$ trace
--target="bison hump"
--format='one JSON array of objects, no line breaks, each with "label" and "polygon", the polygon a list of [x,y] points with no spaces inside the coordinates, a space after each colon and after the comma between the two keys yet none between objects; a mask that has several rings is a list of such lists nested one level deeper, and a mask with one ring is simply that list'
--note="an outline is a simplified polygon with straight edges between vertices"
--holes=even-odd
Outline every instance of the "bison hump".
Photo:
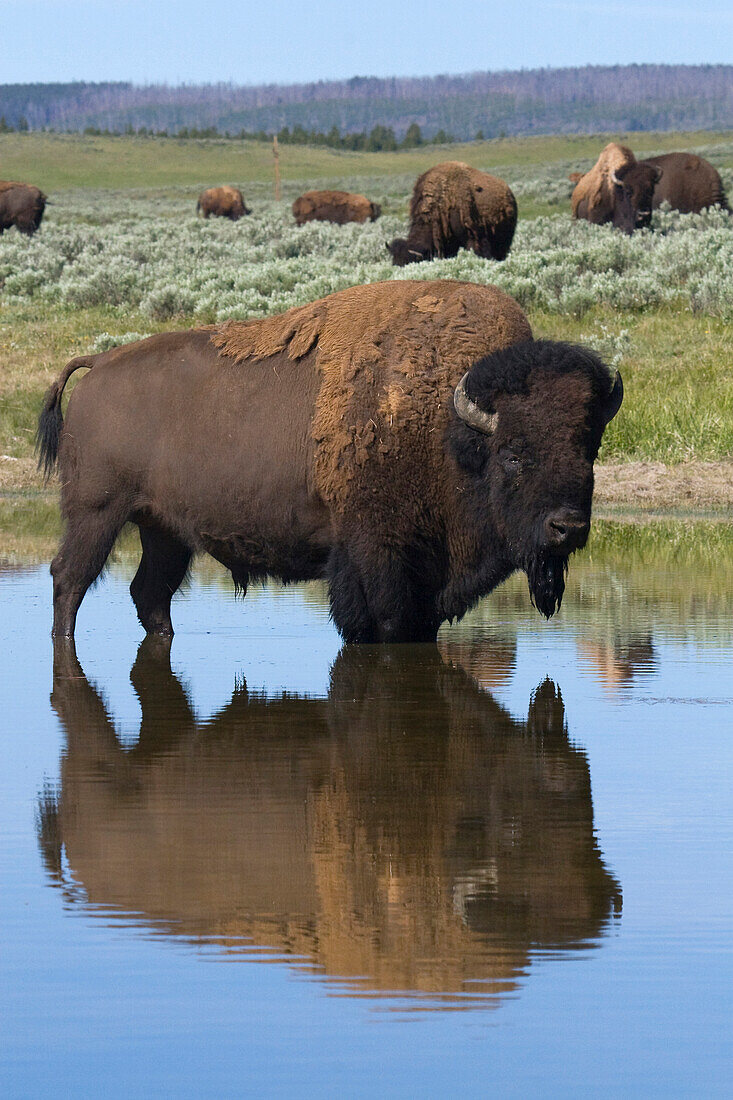
[{"label": "bison hump", "polygon": [[449,421],[453,390],[464,373],[478,359],[512,343],[532,337],[530,327],[520,307],[499,288],[449,280],[425,282],[397,280],[350,288],[276,317],[250,322],[231,322],[211,329],[211,340],[223,356],[237,360],[245,370],[247,361],[286,353],[293,366],[293,386],[297,386],[298,361],[315,348],[320,384],[312,426],[315,449],[315,481],[321,495],[337,511],[344,507],[352,487],[367,462],[371,470],[405,462],[435,461],[435,448],[442,448],[443,432]]}]

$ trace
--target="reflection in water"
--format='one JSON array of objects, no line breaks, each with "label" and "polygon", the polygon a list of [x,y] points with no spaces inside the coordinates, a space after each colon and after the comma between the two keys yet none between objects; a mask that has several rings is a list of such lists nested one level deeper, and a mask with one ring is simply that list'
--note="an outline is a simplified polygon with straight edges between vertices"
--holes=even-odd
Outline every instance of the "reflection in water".
[{"label": "reflection in water", "polygon": [[640,676],[652,674],[657,668],[657,656],[651,633],[626,633],[616,632],[611,640],[599,640],[592,637],[577,639],[577,645],[581,665],[594,674],[606,691],[612,695],[630,687]]},{"label": "reflection in water", "polygon": [[[526,722],[517,722],[461,668],[461,646],[443,658],[433,646],[344,648],[332,667],[328,697],[262,696],[238,687],[222,712],[200,723],[171,667],[167,642],[148,638],[141,646],[130,676],[143,711],[139,739],[133,748],[123,748],[99,695],[86,679],[70,643],[56,643],[52,701],[67,734],[59,799],[44,795],[39,806],[39,837],[48,871],[67,888],[72,903],[125,915],[131,923],[233,953],[266,953],[339,983],[351,992],[387,992],[429,1003],[476,1004],[512,989],[536,952],[587,946],[602,934],[612,913],[620,911],[620,888],[604,866],[594,836],[589,769],[584,753],[569,743],[561,695],[548,680],[532,696]],[[472,670],[497,669],[471,648],[467,663]]]}]

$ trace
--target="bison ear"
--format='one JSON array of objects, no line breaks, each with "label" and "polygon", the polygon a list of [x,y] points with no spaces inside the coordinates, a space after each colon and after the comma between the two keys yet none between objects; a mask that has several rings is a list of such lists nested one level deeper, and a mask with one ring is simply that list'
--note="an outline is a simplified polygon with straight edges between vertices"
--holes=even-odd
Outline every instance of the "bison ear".
[{"label": "bison ear", "polygon": [[610,393],[604,403],[603,410],[604,424],[607,425],[617,414],[621,406],[623,399],[623,383],[620,373],[616,371],[614,382]]}]

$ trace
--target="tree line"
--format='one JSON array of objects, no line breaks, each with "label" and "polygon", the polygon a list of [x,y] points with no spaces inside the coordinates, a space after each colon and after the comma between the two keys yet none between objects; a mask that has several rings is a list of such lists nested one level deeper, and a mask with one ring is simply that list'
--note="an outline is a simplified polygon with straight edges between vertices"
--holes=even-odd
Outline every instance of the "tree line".
[{"label": "tree line", "polygon": [[438,140],[438,134],[469,141],[480,130],[488,137],[511,134],[690,129],[733,129],[733,65],[632,65],[598,66],[410,78],[353,77],[349,80],[293,85],[240,86],[229,84],[168,86],[103,83],[0,85],[0,111],[8,127],[79,132],[89,128],[117,133],[134,132],[261,134],[281,133],[322,135],[317,141],[351,140],[369,142],[376,128],[392,131],[399,146],[412,124],[419,126],[423,141]]}]

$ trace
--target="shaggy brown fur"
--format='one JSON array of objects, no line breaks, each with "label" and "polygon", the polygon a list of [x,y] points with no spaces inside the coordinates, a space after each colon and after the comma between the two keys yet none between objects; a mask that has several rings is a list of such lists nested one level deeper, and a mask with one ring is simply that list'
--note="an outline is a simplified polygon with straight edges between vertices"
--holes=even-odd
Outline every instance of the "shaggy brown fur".
[{"label": "shaggy brown fur", "polygon": [[718,204],[724,209],[729,209],[721,177],[713,165],[703,158],[693,154],[682,152],[676,152],[645,159],[642,163],[659,169],[663,175],[654,190],[653,207],[658,208],[664,202],[668,202],[672,208],[685,213],[696,213],[706,208]]},{"label": "shaggy brown fur", "polygon": [[510,990],[537,951],[594,942],[621,905],[621,888],[606,868],[595,838],[587,755],[569,740],[563,700],[554,684],[545,680],[531,698],[525,718],[515,719],[472,681],[451,652],[446,662],[435,652],[346,647],[334,664],[327,698],[251,695],[241,687],[219,713],[203,722],[170,666],[167,642],[147,638],[129,675],[143,714],[135,748],[121,745],[114,718],[84,674],[69,644],[55,647],[52,702],[65,734],[59,801],[46,797],[39,811],[39,840],[48,872],[69,891],[70,905],[82,894],[86,904],[170,936],[240,952],[244,941],[295,958],[299,970],[309,963],[322,978],[354,981],[363,989],[466,996],[469,982],[502,980]]},{"label": "shaggy brown fur", "polygon": [[196,211],[202,213],[205,219],[211,215],[225,217],[234,221],[252,212],[246,207],[241,191],[231,186],[220,186],[222,187],[211,188],[201,193],[197,202]]},{"label": "shaggy brown fur", "polygon": [[[271,575],[287,580],[329,577],[334,620],[348,641],[434,641],[441,620],[459,615],[518,567],[526,570],[537,607],[548,616],[560,605],[566,557],[588,537],[593,462],[604,426],[620,403],[620,386],[613,389],[606,369],[589,353],[560,344],[533,342],[527,320],[515,302],[496,288],[450,281],[390,282],[351,288],[274,318],[157,336],[70,363],[46,396],[39,424],[40,460],[52,469],[58,452],[66,533],[53,565],[55,634],[73,634],[76,609],[107,558],[119,530],[128,519],[139,525],[144,555],[131,589],[140,620],[149,632],[171,633],[170,601],[195,551],[205,550],[225,564],[242,590],[251,578]],[[500,426],[490,438],[468,426],[454,408],[454,388],[468,371],[470,400],[496,412]],[[80,366],[93,369],[75,388],[64,426],[59,405],[66,380]]]},{"label": "shaggy brown fur", "polygon": [[15,181],[0,181],[0,234],[14,225],[21,233],[29,236],[33,235],[41,223],[47,200],[46,196],[37,187]]},{"label": "shaggy brown fur", "polygon": [[[424,465],[434,467],[443,451],[442,436],[452,414],[451,395],[460,378],[477,358],[532,335],[527,320],[517,304],[497,288],[446,280],[430,282],[398,281],[355,287],[261,322],[229,322],[212,332],[212,342],[224,355],[240,362],[285,354],[290,361],[298,361],[315,347],[315,364],[321,377],[313,424],[316,487],[330,506],[341,511],[353,494],[352,484],[365,464],[377,464],[392,483],[397,466],[406,463],[414,473]],[[393,500],[394,490],[385,484],[384,513],[403,505],[401,489]]]},{"label": "shaggy brown fur", "polygon": [[[609,143],[602,151],[594,167],[578,180],[571,197],[571,210],[573,218],[583,218],[595,224],[611,223],[630,234],[634,229],[648,226],[651,219],[652,199],[655,185],[661,174],[658,170],[643,162],[639,164],[630,148],[616,143]],[[613,176],[617,177],[622,183],[613,183]]]},{"label": "shaggy brown fur", "polygon": [[436,165],[419,177],[414,186],[410,207],[410,229],[406,242],[393,242],[392,252],[394,261],[401,267],[404,263],[455,256],[460,248],[466,248],[485,258],[504,259],[510,248],[517,220],[517,207],[514,195],[503,180],[473,168],[462,162],[450,161]]},{"label": "shaggy brown fur", "polygon": [[328,221],[337,224],[345,224],[350,222],[363,223],[376,220],[381,214],[381,207],[367,199],[364,195],[332,190],[313,190],[305,193],[294,201],[292,209],[295,220],[299,226],[313,220]]}]

